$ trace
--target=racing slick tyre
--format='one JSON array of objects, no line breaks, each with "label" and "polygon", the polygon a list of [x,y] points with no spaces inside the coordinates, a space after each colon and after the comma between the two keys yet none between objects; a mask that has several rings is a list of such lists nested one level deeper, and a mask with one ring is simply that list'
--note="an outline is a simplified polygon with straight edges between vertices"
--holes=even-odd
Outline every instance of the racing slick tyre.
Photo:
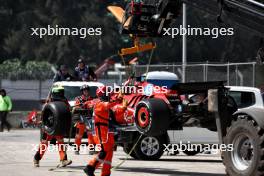
[{"label": "racing slick tyre", "polygon": [[135,123],[139,132],[149,136],[158,136],[165,133],[169,126],[170,120],[169,122],[170,116],[170,111],[167,104],[161,99],[153,98],[149,99],[146,99],[139,102],[136,108],[135,119]]},{"label": "racing slick tyre", "polygon": [[68,106],[63,102],[49,102],[43,109],[42,116],[42,120],[43,124],[42,127],[45,132],[50,135],[64,135],[62,136],[68,135],[69,131],[70,131],[71,119],[71,113]]},{"label": "racing slick tyre", "polygon": [[[124,144],[123,149],[123,151],[127,154],[129,154],[131,150],[132,149],[134,144],[130,143],[128,144]],[[135,153],[135,150],[133,150],[130,155],[132,158],[137,159],[138,159],[138,158]]]},{"label": "racing slick tyre", "polygon": [[166,144],[166,136],[165,138],[163,134],[162,136],[142,136],[138,144],[135,148],[135,153],[137,157],[137,159],[144,160],[158,160],[163,155],[164,151],[165,148],[163,144]]},{"label": "racing slick tyre", "polygon": [[227,146],[233,145],[233,149],[230,151],[223,151],[222,156],[223,162],[226,167],[226,173],[231,176],[259,176],[264,175],[264,154],[263,150],[264,138],[264,130],[259,127],[258,125],[253,119],[246,115],[239,115],[237,119],[232,121],[231,126],[227,130],[227,134],[224,138],[224,144]]}]

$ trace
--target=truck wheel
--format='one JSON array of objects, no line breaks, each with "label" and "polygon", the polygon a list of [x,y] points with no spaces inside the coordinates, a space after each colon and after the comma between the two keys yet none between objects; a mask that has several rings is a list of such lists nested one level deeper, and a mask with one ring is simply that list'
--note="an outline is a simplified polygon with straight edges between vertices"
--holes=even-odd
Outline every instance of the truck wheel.
[{"label": "truck wheel", "polygon": [[[123,150],[126,154],[130,154],[129,153],[131,150],[134,144],[124,144],[123,149]],[[136,156],[134,149],[130,155],[132,158],[137,159],[139,158]]]},{"label": "truck wheel", "polygon": [[135,153],[138,159],[143,160],[158,160],[163,154],[165,149],[163,144],[167,143],[166,142],[166,138],[163,136],[142,136],[138,144],[135,148]]},{"label": "truck wheel", "polygon": [[70,131],[71,119],[71,114],[69,110],[69,107],[63,102],[52,102],[45,105],[42,114],[43,129],[47,134],[52,135],[68,135],[69,131]]},{"label": "truck wheel", "polygon": [[259,176],[264,174],[264,155],[263,151],[264,133],[263,129],[258,126],[256,122],[246,115],[239,115],[237,119],[232,121],[231,126],[227,129],[227,134],[224,138],[224,143],[228,146],[233,145],[233,151],[226,151],[222,153],[223,162],[226,167],[226,171],[228,175],[237,176],[248,176],[250,175]]},{"label": "truck wheel", "polygon": [[154,98],[150,99],[146,99],[138,103],[137,108],[136,106],[135,121],[136,125],[139,132],[150,136],[158,136],[164,133],[165,133],[169,126],[170,112],[168,105],[161,99]]}]

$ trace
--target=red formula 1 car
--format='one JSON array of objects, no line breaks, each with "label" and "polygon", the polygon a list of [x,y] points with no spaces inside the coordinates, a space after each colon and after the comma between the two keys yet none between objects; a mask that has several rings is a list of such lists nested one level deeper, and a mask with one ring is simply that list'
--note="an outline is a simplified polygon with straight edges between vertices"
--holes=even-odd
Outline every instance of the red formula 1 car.
[{"label": "red formula 1 car", "polygon": [[[215,115],[208,113],[208,104],[206,99],[209,89],[217,89],[221,86],[224,90],[223,82],[184,83],[180,83],[178,77],[173,73],[161,71],[153,71],[155,72],[150,72],[134,79],[128,79],[121,88],[119,87],[124,94],[124,98],[128,101],[128,106],[127,115],[124,119],[115,117],[115,109],[113,108],[113,119],[118,119],[119,128],[116,142],[121,145],[126,153],[129,153],[134,159],[155,160],[160,158],[164,151],[164,144],[168,144],[170,141],[167,131],[170,130],[182,130],[184,126],[194,124],[207,129],[216,131]],[[140,134],[144,134],[137,145],[131,153],[131,151]],[[188,98],[194,94],[200,97],[199,102]],[[235,107],[232,111],[236,111]],[[127,119],[131,119],[128,123]],[[202,123],[197,124],[197,121]]]}]

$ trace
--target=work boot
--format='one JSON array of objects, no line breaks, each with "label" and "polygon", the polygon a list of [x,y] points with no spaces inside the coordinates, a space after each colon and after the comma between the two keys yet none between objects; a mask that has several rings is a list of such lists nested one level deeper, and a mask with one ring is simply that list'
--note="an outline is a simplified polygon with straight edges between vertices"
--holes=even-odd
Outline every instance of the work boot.
[{"label": "work boot", "polygon": [[39,160],[34,159],[33,161],[34,165],[34,167],[39,167]]},{"label": "work boot", "polygon": [[95,167],[88,165],[82,170],[86,173],[87,176],[95,176],[94,171],[95,171]]},{"label": "work boot", "polygon": [[73,163],[72,162],[71,160],[63,160],[61,161],[60,162],[59,167],[65,167]]}]

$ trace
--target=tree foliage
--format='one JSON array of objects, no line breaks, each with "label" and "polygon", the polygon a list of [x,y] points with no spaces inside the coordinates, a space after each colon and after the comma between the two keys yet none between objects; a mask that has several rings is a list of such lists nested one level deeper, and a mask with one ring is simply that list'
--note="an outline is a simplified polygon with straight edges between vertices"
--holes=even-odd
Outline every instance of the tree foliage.
[{"label": "tree foliage", "polygon": [[45,80],[52,77],[53,74],[51,70],[52,65],[45,61],[29,61],[24,64],[22,64],[21,60],[17,59],[12,59],[14,60],[7,60],[0,64],[0,79],[22,80],[28,79]]},{"label": "tree foliage", "polygon": [[[107,0],[105,1],[99,0],[18,0],[14,1],[0,0],[0,58],[0,62],[8,59],[19,58],[23,64],[29,60],[42,61],[44,60],[54,64],[66,64],[72,67],[80,55],[83,55],[89,63],[93,63],[100,64],[106,58],[116,53],[120,48],[133,45],[127,37],[119,35],[119,28],[118,23],[114,18],[106,9],[107,5],[112,4],[123,4],[125,1],[117,0]],[[215,61],[228,61],[232,62],[253,60],[259,47],[259,37],[255,36],[248,31],[241,29],[235,28],[235,36],[229,37],[222,37],[218,39],[213,39],[209,37],[199,36],[188,37],[188,62]],[[41,39],[35,36],[30,36],[31,32],[30,28],[45,27],[49,25],[53,26],[58,25],[62,27],[87,27],[101,27],[103,32],[102,36],[95,37],[95,36],[82,39],[76,36],[46,36]],[[181,35],[173,39],[166,37],[155,39],[158,46],[154,54],[154,58],[152,63],[163,62],[181,62]],[[215,16],[211,16],[204,12],[190,7],[188,10],[188,24],[194,27],[211,27],[218,26]],[[150,53],[139,54],[140,59],[140,63],[148,63],[147,59]],[[179,17],[173,27],[178,27],[181,23],[181,17]],[[100,39],[102,42],[102,50],[100,50],[99,43]]]}]

